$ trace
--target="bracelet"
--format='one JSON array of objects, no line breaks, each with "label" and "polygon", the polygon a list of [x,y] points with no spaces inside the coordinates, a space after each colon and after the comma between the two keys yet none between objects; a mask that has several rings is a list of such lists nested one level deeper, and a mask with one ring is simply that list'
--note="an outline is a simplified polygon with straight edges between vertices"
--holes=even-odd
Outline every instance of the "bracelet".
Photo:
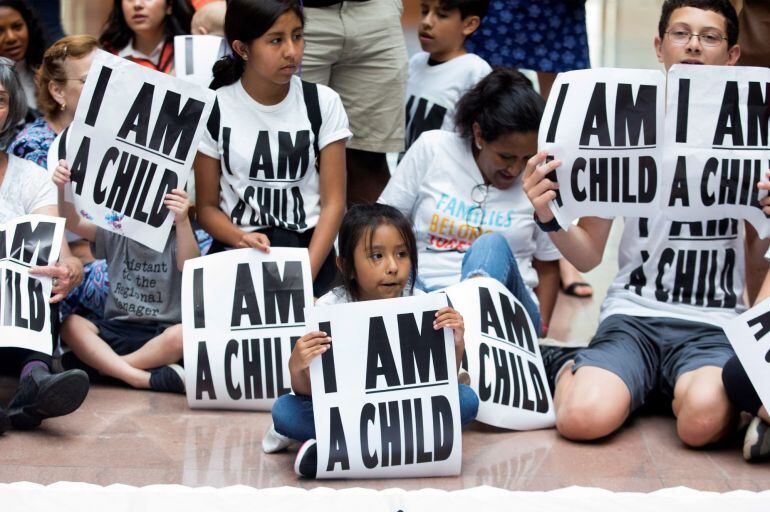
[{"label": "bracelet", "polygon": [[555,217],[549,221],[545,223],[541,222],[538,217],[535,211],[534,216],[535,222],[540,229],[544,232],[556,232],[562,229]]}]

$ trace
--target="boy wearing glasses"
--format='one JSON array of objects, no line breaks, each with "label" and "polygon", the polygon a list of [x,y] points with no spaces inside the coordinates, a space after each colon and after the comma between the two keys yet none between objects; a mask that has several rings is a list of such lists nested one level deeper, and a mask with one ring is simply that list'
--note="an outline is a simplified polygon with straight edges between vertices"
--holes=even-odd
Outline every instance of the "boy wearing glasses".
[{"label": "boy wearing glasses", "polygon": [[437,129],[453,131],[455,106],[462,95],[491,71],[489,64],[478,56],[467,52],[465,48],[465,40],[477,30],[488,10],[489,0],[420,0],[421,16],[418,35],[423,52],[418,53],[409,60],[406,94],[406,150],[425,131]]},{"label": "boy wearing glasses", "polygon": [[[733,413],[722,383],[722,367],[735,354],[719,323],[734,317],[743,309],[746,228],[743,222],[726,219],[730,237],[711,233],[706,222],[675,224],[660,215],[648,218],[627,218],[619,250],[619,270],[602,307],[600,326],[589,347],[564,364],[556,378],[555,402],[558,432],[571,440],[594,440],[615,432],[655,389],[671,399],[679,438],[689,446],[698,447],[720,440],[729,430]],[[734,65],[739,58],[737,14],[728,0],[667,0],[662,7],[659,32],[653,43],[659,60],[667,70],[674,64]],[[554,185],[543,177],[561,164],[557,160],[541,166],[547,155],[542,151],[528,162],[524,186],[541,222],[554,230],[549,235],[565,257],[583,272],[595,267],[602,259],[612,220],[586,216],[567,231],[559,229],[546,203],[554,198]],[[679,273],[699,279],[698,275],[714,275],[720,278],[707,280],[709,289],[681,297],[673,291]],[[660,264],[664,250],[676,259],[669,265]]]}]

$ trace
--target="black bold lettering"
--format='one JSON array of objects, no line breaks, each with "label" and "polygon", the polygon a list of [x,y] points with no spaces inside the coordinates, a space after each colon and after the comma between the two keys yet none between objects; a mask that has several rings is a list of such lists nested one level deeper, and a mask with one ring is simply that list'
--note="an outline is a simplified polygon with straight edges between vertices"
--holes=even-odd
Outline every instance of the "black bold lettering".
[{"label": "black bold lettering", "polygon": [[198,344],[196,382],[196,399],[201,400],[204,392],[208,394],[208,398],[212,400],[216,400],[216,394],[208,356],[206,342],[201,340]]},{"label": "black bold lettering", "polygon": [[243,394],[239,385],[235,384],[232,377],[233,366],[235,363],[234,359],[237,360],[239,349],[239,345],[236,339],[230,339],[227,343],[225,349],[225,362],[224,366],[225,374],[225,381],[226,387],[229,397],[233,400],[239,400]]},{"label": "black bold lettering", "polygon": [[598,137],[599,146],[611,146],[611,144],[606,107],[606,83],[596,83],[594,88],[584,120],[579,145],[586,146],[590,145],[591,137],[594,136]]},{"label": "black bold lettering", "polygon": [[239,263],[236,269],[236,276],[231,319],[231,327],[240,327],[243,315],[248,315],[248,320],[250,325],[259,325],[262,323],[255,291],[249,264],[247,263]]},{"label": "black bold lettering", "polygon": [[[327,471],[333,471],[339,462],[342,470],[349,470],[350,468],[347,446],[341,416],[338,407],[330,407],[330,437],[329,454],[327,466]],[[362,452],[365,453],[365,446],[362,442]]]},{"label": "black bold lettering", "polygon": [[202,101],[192,98],[188,98],[180,112],[181,95],[173,91],[167,91],[162,102],[149,144],[150,148],[170,157],[175,145],[176,149],[174,157],[178,160],[185,160],[191,148],[192,143],[205,106]]},{"label": "black bold lettering", "polygon": [[725,89],[713,143],[716,147],[724,144],[724,138],[730,135],[732,146],[744,146],[742,127],[740,113],[738,86],[737,81],[728,81],[725,85]]},{"label": "black bold lettering", "polygon": [[135,136],[135,143],[142,146],[146,146],[151,116],[151,110],[154,92],[154,85],[144,82],[121,127],[118,132],[117,137],[125,140],[130,132],[134,132]]},{"label": "black bold lettering", "polygon": [[430,381],[430,369],[432,360],[435,379],[439,381],[443,381],[448,379],[446,360],[446,349],[443,330],[437,330],[432,327],[436,311],[423,311],[421,327],[417,326],[415,316],[410,313],[397,315],[401,352],[401,359],[404,385],[413,384],[417,382],[415,374],[415,364],[419,378],[419,382],[424,383]]},{"label": "black bold lettering", "polygon": [[386,385],[390,387],[400,385],[399,377],[388,339],[383,317],[371,317],[370,322],[369,329],[366,374],[366,388],[367,390],[376,388],[378,376],[383,375],[386,381]]},{"label": "black bold lettering", "polygon": [[265,322],[270,325],[277,324],[280,317],[280,323],[289,323],[290,306],[293,306],[293,317],[295,322],[304,322],[304,286],[301,262],[297,261],[287,261],[284,266],[282,279],[276,262],[262,262],[262,268],[264,296]]}]

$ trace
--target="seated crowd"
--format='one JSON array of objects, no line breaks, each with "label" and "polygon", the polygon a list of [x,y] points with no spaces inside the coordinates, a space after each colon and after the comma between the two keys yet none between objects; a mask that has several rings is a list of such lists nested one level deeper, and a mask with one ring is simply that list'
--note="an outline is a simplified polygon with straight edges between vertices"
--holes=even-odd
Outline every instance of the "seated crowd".
[{"label": "seated crowd", "polygon": [[[139,389],[184,393],[180,291],[184,261],[203,254],[243,247],[266,252],[271,246],[308,248],[316,304],[333,304],[424,294],[479,276],[496,278],[523,304],[539,335],[545,336],[560,286],[560,258],[586,272],[601,263],[613,220],[589,216],[562,230],[548,206],[559,186],[546,177],[562,163],[538,149],[538,130],[546,101],[516,69],[494,68],[465,50],[465,40],[481,26],[490,2],[483,0],[421,0],[420,42],[424,51],[411,58],[399,105],[360,105],[343,80],[311,84],[299,78],[305,50],[305,19],[320,19],[331,2],[284,0],[117,0],[101,36],[69,35],[45,48],[36,16],[23,0],[0,1],[0,183],[0,224],[34,213],[64,217],[68,231],[58,264],[33,268],[30,273],[53,277],[52,310],[59,322],[54,337],[57,371],[51,354],[16,348],[0,348],[0,368],[19,377],[19,387],[6,409],[0,406],[0,430],[36,428],[44,419],[71,413],[85,400],[90,380],[104,374]],[[737,239],[709,241],[711,250],[746,255],[746,262],[727,269],[724,258],[717,258],[718,272],[732,272],[738,301],[728,307],[680,304],[656,296],[653,283],[641,283],[638,293],[626,286],[630,275],[662,247],[672,223],[661,214],[647,219],[627,218],[620,249],[620,269],[604,303],[598,331],[587,348],[565,350],[551,346],[541,347],[556,408],[556,427],[561,435],[574,441],[599,439],[613,433],[654,394],[669,399],[681,441],[694,448],[718,441],[734,430],[738,411],[753,414],[743,455],[753,459],[770,453],[770,419],[719,324],[770,295],[770,276],[748,305],[743,300],[750,255],[764,243],[749,225]],[[216,102],[194,160],[194,187],[170,190],[164,202],[175,221],[162,253],[89,223],[64,196],[71,175],[62,137],[73,120],[95,51],[100,48],[162,73],[174,74],[174,36],[190,34],[224,34],[231,51],[212,68]],[[739,58],[737,14],[728,0],[666,0],[653,48],[665,69],[679,62],[734,66]],[[325,332],[310,332],[298,340],[288,363],[293,393],[277,398],[262,448],[271,453],[303,441],[294,468],[303,476],[314,476],[315,436],[308,364],[331,347]],[[271,208],[258,200],[252,175],[257,137],[309,131],[312,140],[296,181],[261,179],[258,185],[281,199]],[[348,182],[364,155],[404,150],[396,168],[374,193],[375,200],[351,204]],[[135,314],[145,306],[137,296],[115,300],[140,271],[131,262],[158,264],[169,271],[154,277],[163,298],[152,316]],[[449,307],[439,311],[433,327],[453,330],[458,370],[464,353],[464,326],[461,314]],[[360,131],[368,116],[390,115],[392,130],[376,145]],[[415,106],[422,98],[439,98],[448,108],[442,118],[417,124]],[[460,406],[463,426],[475,418],[479,400],[471,386],[460,384]],[[393,132],[402,140],[394,149]]]}]

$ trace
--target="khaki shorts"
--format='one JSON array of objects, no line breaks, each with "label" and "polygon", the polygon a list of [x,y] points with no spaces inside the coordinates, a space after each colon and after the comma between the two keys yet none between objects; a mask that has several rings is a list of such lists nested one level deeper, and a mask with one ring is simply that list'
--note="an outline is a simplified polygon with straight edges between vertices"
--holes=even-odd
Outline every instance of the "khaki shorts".
[{"label": "khaki shorts", "polygon": [[405,132],[405,92],[408,58],[400,19],[403,9],[402,0],[370,0],[361,2],[346,1],[332,6],[320,8],[305,8],[306,21],[305,34],[306,45],[301,72],[302,79],[329,86],[340,95],[348,116],[353,137],[347,144],[348,148],[380,153],[404,151]]}]

